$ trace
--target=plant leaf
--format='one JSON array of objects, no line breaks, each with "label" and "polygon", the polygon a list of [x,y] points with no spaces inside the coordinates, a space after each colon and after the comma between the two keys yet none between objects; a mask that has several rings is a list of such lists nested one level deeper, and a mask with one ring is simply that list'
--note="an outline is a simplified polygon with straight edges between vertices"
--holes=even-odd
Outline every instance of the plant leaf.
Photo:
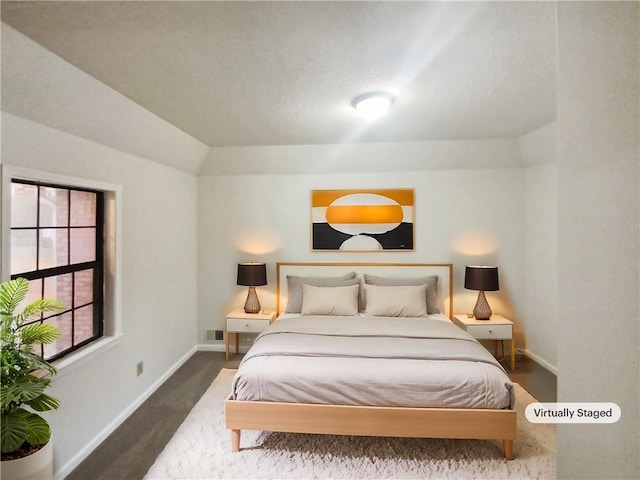
[{"label": "plant leaf", "polygon": [[61,333],[59,329],[53,325],[41,323],[33,323],[20,328],[20,334],[23,344],[36,344],[40,343],[45,344],[49,344],[61,337]]},{"label": "plant leaf", "polygon": [[0,388],[0,406],[3,412],[6,409],[11,400],[11,398],[9,394],[9,389],[6,385],[1,385]]},{"label": "plant leaf", "polygon": [[7,398],[8,396],[9,401],[26,402],[30,401],[42,395],[45,389],[50,383],[50,379],[39,378],[32,375],[28,375],[19,379],[8,387]]},{"label": "plant leaf", "polygon": [[2,428],[1,429],[0,436],[1,450],[5,453],[11,452],[17,449],[27,440],[28,428],[27,420],[18,411],[14,411],[2,415],[0,420]]},{"label": "plant leaf", "polygon": [[45,444],[49,441],[51,434],[50,427],[46,420],[37,414],[31,413],[26,413],[25,418],[27,425],[27,442],[32,445],[38,445]]},{"label": "plant leaf", "polygon": [[20,351],[21,361],[23,362],[23,366],[27,369],[26,374],[38,370],[48,371],[52,375],[56,373],[56,368],[37,354],[30,351]]},{"label": "plant leaf", "polygon": [[64,310],[64,305],[61,301],[50,299],[41,299],[33,302],[25,307],[21,313],[15,315],[18,325],[22,325],[26,321],[38,317],[43,313],[47,313],[58,312]]},{"label": "plant leaf", "polygon": [[13,316],[14,311],[18,306],[26,297],[28,292],[29,284],[25,278],[20,277],[0,284],[0,305],[2,306],[3,322],[5,321],[5,316],[8,315]]},{"label": "plant leaf", "polygon": [[41,412],[57,409],[60,405],[58,400],[48,395],[43,393],[43,394],[30,401],[24,403],[30,406],[33,410]]}]

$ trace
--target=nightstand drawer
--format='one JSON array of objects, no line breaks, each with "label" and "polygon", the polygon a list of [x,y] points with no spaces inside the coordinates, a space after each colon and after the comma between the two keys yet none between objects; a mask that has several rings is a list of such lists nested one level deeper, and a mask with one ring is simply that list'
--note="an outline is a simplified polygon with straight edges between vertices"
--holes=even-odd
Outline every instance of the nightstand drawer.
[{"label": "nightstand drawer", "polygon": [[467,332],[474,337],[480,339],[512,339],[512,325],[467,325]]},{"label": "nightstand drawer", "polygon": [[258,333],[263,331],[269,326],[270,322],[268,319],[254,319],[232,318],[227,318],[227,332],[247,332]]}]

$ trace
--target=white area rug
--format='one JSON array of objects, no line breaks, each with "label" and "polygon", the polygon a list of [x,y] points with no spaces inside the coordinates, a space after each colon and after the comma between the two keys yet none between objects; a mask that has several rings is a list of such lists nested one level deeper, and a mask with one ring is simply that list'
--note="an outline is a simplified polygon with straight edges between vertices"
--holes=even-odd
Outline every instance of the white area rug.
[{"label": "white area rug", "polygon": [[428,479],[555,479],[555,426],[546,424],[530,424],[524,416],[524,410],[528,404],[537,400],[516,384],[516,407],[518,414],[518,437],[514,444],[515,460],[507,461],[503,458],[501,441],[480,440],[416,439],[297,434],[242,431],[241,452],[231,453],[231,435],[224,425],[224,401],[230,392],[231,381],[236,370],[223,369],[193,409],[145,476],[146,480],[169,479],[205,479],[228,478],[257,479],[376,479],[385,478],[408,479],[413,478]]}]

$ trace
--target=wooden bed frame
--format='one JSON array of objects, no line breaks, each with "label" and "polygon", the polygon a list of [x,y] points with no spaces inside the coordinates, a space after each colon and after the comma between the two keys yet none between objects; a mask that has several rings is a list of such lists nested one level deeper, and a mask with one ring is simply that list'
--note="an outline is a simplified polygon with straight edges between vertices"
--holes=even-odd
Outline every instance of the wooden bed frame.
[{"label": "wooden bed frame", "polygon": [[[241,429],[282,432],[369,436],[502,440],[504,457],[510,461],[513,457],[513,443],[516,438],[516,410],[439,408],[414,408],[312,404],[232,400],[230,396],[225,402],[226,428],[231,429],[233,453],[240,450]],[[438,273],[438,304],[442,312],[450,318],[453,314],[453,264],[358,263],[277,263],[277,307],[279,315],[286,304],[286,275],[315,276],[332,276],[354,271],[361,277],[363,273],[392,277],[419,277]]]}]

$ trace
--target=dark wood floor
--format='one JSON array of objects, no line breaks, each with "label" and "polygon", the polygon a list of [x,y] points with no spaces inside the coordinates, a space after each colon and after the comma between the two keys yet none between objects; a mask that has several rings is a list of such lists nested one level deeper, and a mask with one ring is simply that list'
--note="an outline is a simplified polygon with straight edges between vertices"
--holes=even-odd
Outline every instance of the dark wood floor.
[{"label": "dark wood floor", "polygon": [[501,362],[513,382],[517,383],[521,386],[540,402],[557,402],[557,380],[555,375],[532,360],[527,357],[516,354],[516,369],[512,372],[508,365],[510,361],[504,360]]},{"label": "dark wood floor", "polygon": [[[224,353],[210,352],[197,352],[179,369],[141,406],[87,458],[68,476],[65,480],[115,480],[142,479],[192,408],[209,386],[222,368],[237,368],[241,356],[236,355],[226,364]],[[504,361],[505,368],[514,382],[518,383],[537,399],[544,402],[556,401],[556,377],[533,361],[525,357],[518,356],[516,372],[511,372]]]}]

